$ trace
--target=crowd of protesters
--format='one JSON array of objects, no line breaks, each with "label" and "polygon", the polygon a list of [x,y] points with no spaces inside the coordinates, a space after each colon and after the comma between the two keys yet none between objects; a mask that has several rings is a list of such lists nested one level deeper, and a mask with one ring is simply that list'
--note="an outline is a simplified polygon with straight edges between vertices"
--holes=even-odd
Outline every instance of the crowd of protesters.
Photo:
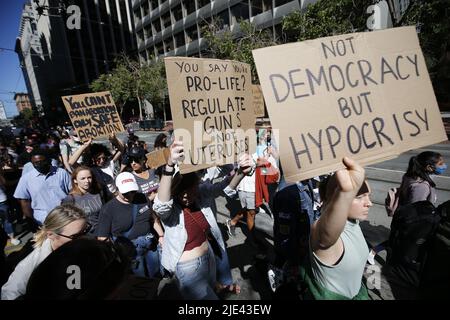
[{"label": "crowd of protesters", "polygon": [[[12,247],[21,244],[13,227],[20,224],[33,233],[33,246],[24,246],[22,258],[8,266],[2,249],[0,273],[1,298],[7,300],[65,297],[69,299],[117,299],[128,296],[122,290],[137,277],[158,283],[155,279],[174,279],[175,286],[170,298],[197,299],[220,299],[223,293],[239,294],[240,288],[232,276],[226,245],[218,224],[215,199],[221,195],[231,199],[239,199],[241,207],[226,220],[225,225],[229,237],[236,237],[236,226],[245,224],[247,240],[256,247],[255,221],[260,210],[274,214],[274,243],[276,255],[268,280],[273,290],[279,292],[290,280],[303,288],[289,294],[305,299],[368,299],[369,295],[362,280],[366,263],[374,264],[374,258],[381,250],[390,249],[394,258],[403,255],[391,244],[398,242],[398,232],[403,228],[399,219],[395,220],[390,240],[369,250],[359,223],[367,220],[371,205],[371,188],[360,165],[349,157],[342,159],[345,168],[334,173],[288,185],[284,179],[275,139],[271,137],[270,128],[258,128],[256,153],[241,155],[235,164],[211,168],[187,174],[180,174],[178,164],[184,159],[185,145],[164,132],[158,135],[153,146],[149,146],[129,129],[126,142],[111,134],[108,145],[90,140],[81,142],[74,129],[58,127],[38,132],[27,128],[17,137],[3,134],[0,143],[0,206],[1,232]],[[443,157],[435,152],[423,152],[411,160],[398,192],[398,210],[425,201],[436,205],[436,185],[431,176],[442,174],[446,168]],[[67,274],[59,269],[67,265],[78,265],[87,267],[88,276],[83,278],[83,289],[74,294],[66,288]],[[154,169],[147,168],[146,153],[167,147],[171,150],[166,164]],[[156,299],[165,296],[155,291],[149,295]],[[391,264],[398,266],[402,261],[393,259]]]}]

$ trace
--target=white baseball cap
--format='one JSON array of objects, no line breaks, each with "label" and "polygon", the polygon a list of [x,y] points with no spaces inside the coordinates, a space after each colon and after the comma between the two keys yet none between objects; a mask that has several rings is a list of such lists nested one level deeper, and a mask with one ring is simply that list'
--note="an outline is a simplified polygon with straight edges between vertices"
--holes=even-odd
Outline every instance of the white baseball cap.
[{"label": "white baseball cap", "polygon": [[138,191],[139,187],[133,174],[129,172],[123,172],[118,175],[116,179],[116,185],[120,193],[123,194],[133,191]]}]

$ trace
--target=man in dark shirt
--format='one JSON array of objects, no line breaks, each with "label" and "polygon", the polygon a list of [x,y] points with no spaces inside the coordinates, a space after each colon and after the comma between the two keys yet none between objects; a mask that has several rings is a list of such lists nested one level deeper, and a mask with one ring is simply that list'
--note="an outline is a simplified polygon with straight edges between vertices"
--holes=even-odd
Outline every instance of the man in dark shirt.
[{"label": "man in dark shirt", "polygon": [[125,237],[132,241],[136,247],[137,251],[137,255],[136,259],[138,264],[134,270],[136,274],[145,275],[143,265],[145,260],[149,276],[154,276],[160,271],[159,254],[155,247],[158,241],[158,237],[162,238],[163,232],[159,225],[154,225],[154,219],[146,196],[142,193],[138,193],[139,187],[136,182],[134,175],[128,172],[123,172],[116,177],[116,185],[118,189],[118,195],[103,206],[100,212],[98,230],[97,235],[101,241],[109,237]]}]

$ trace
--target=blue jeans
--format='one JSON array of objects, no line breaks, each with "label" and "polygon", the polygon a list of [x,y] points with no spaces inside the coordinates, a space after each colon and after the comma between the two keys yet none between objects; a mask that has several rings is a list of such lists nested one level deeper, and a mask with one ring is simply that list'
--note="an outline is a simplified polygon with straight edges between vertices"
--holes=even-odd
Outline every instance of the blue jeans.
[{"label": "blue jeans", "polygon": [[161,258],[162,250],[160,245],[158,243],[156,250],[147,250],[144,252],[138,249],[138,254],[135,260],[135,264],[133,266],[133,273],[138,276],[145,277],[157,277],[159,273],[163,274],[161,263],[160,264]]},{"label": "blue jeans", "polygon": [[9,220],[8,214],[9,212],[9,207],[7,203],[5,202],[1,203],[0,204],[0,221],[6,233],[9,235],[13,234],[14,232],[12,223]]},{"label": "blue jeans", "polygon": [[229,263],[228,255],[226,251],[227,250],[222,250],[222,248],[220,248],[222,254],[222,258],[215,256],[217,272],[217,281],[221,284],[227,286],[231,285],[233,284],[233,280]]},{"label": "blue jeans", "polygon": [[209,246],[209,250],[205,255],[191,260],[177,263],[175,274],[178,281],[178,287],[183,298],[187,300],[218,300],[218,298],[214,291],[216,279],[216,263],[214,254]]}]

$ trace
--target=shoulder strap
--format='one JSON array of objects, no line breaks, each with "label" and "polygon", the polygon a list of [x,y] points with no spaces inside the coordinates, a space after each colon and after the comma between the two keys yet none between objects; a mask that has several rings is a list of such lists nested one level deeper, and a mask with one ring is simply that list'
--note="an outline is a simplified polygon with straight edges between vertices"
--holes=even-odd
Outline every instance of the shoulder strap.
[{"label": "shoulder strap", "polygon": [[138,210],[138,206],[137,204],[133,204],[132,215],[132,224],[128,231],[124,232],[122,235],[127,238],[128,238],[130,233],[133,228],[133,227],[135,224]]}]

